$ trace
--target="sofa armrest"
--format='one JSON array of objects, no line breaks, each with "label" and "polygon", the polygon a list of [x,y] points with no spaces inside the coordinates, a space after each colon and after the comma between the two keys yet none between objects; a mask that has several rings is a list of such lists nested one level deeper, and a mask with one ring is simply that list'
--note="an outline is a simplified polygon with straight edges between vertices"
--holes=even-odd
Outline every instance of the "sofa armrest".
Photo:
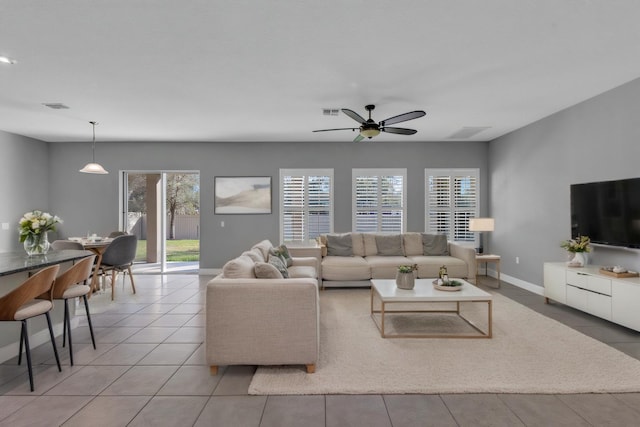
[{"label": "sofa armrest", "polygon": [[292,260],[292,266],[307,266],[312,267],[316,269],[316,271],[318,270],[319,262],[319,260],[315,257],[293,257]]},{"label": "sofa armrest", "polygon": [[252,365],[303,364],[312,366],[317,363],[319,347],[319,304],[317,280],[309,278],[289,279],[227,279],[216,277],[208,283],[206,293],[206,304],[205,345],[207,362],[210,366],[243,364]]},{"label": "sofa armrest", "polygon": [[451,256],[461,259],[466,262],[468,271],[467,272],[467,278],[475,278],[476,270],[476,253],[474,248],[468,246],[464,246],[453,242],[449,242],[449,251]]}]

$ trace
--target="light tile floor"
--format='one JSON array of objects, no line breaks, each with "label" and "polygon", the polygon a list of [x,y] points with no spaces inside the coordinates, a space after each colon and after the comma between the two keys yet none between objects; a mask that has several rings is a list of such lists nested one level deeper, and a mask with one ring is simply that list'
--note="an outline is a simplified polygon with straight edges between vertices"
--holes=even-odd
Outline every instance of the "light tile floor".
[{"label": "light tile floor", "polygon": [[[118,289],[116,301],[112,303],[108,294],[97,294],[90,300],[98,349],[92,349],[85,317],[80,314],[80,325],[73,331],[75,367],[68,366],[68,349],[59,347],[64,371],[57,372],[49,343],[33,349],[36,392],[30,393],[25,366],[16,366],[15,358],[0,365],[0,426],[233,426],[287,427],[404,426],[640,426],[640,393],[617,394],[544,395],[482,394],[436,395],[338,395],[316,396],[248,396],[247,391],[255,367],[222,367],[218,376],[210,376],[204,361],[203,340],[204,310],[204,287],[210,278],[193,275],[136,275],[137,296],[132,295],[128,287]],[[497,291],[535,310],[570,326],[636,358],[640,358],[640,334],[559,304],[545,304],[542,297],[504,283]],[[480,286],[495,285],[495,279],[481,277]]]}]

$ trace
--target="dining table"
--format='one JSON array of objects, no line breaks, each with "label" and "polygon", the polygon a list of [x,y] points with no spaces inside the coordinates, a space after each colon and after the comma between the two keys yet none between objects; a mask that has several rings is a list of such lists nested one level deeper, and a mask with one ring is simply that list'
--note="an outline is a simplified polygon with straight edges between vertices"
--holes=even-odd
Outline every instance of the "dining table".
[{"label": "dining table", "polygon": [[92,252],[96,255],[96,259],[90,287],[91,287],[91,291],[88,296],[90,297],[92,293],[99,289],[98,278],[103,255],[106,250],[113,240],[113,238],[103,238],[92,236],[92,237],[85,238],[73,237],[68,240],[81,243],[84,249]]}]

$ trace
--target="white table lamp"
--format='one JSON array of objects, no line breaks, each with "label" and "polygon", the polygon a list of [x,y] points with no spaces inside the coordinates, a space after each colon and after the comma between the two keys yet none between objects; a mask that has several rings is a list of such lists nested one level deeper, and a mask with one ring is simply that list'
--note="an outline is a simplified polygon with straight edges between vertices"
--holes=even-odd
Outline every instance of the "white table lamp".
[{"label": "white table lamp", "polygon": [[469,231],[479,232],[479,253],[483,253],[482,232],[490,231],[494,231],[495,227],[495,222],[494,218],[473,218],[469,220]]}]

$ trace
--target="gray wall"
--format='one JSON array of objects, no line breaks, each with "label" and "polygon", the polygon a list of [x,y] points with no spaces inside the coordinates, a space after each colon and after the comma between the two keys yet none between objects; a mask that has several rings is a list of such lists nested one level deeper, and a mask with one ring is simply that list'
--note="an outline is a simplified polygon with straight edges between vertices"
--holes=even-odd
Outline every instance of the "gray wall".
[{"label": "gray wall", "polygon": [[9,223],[9,230],[0,230],[0,252],[19,250],[23,246],[19,243],[18,226],[18,221],[25,212],[37,209],[47,211],[49,204],[49,189],[48,144],[44,142],[0,131],[0,149],[2,153],[0,157],[0,192],[2,203],[0,203],[0,223]]},{"label": "gray wall", "polygon": [[[123,170],[195,170],[201,172],[201,269],[220,268],[227,260],[245,250],[254,243],[265,238],[278,242],[279,236],[278,181],[280,168],[334,168],[335,188],[335,231],[347,231],[351,229],[351,168],[408,168],[408,200],[407,231],[420,231],[424,229],[424,169],[430,167],[448,167],[481,168],[481,194],[487,194],[487,143],[444,142],[440,143],[394,142],[336,143],[284,143],[272,142],[250,143],[117,143],[98,142],[96,146],[96,159],[111,172],[105,176],[79,174],[78,170],[91,158],[90,143],[50,143],[51,177],[51,196],[50,211],[66,220],[60,231],[65,236],[86,235],[87,231],[105,234],[118,228],[118,171]],[[213,215],[213,188],[214,176],[244,176],[271,176],[273,183],[272,201],[273,213],[269,215]],[[483,213],[489,208],[486,204],[480,206]],[[224,228],[219,224],[225,222]]]},{"label": "gray wall", "polygon": [[[640,177],[640,78],[491,142],[489,151],[490,183],[490,212],[496,219],[496,231],[491,234],[491,250],[502,255],[502,272],[526,282],[542,286],[543,261],[566,261],[567,253],[559,247],[560,241],[570,238],[570,208],[569,185],[577,183],[636,177]],[[622,265],[629,269],[640,270],[640,261],[637,250],[597,246],[591,254],[591,263],[602,265]],[[520,257],[520,263],[516,264],[515,257]]]}]

